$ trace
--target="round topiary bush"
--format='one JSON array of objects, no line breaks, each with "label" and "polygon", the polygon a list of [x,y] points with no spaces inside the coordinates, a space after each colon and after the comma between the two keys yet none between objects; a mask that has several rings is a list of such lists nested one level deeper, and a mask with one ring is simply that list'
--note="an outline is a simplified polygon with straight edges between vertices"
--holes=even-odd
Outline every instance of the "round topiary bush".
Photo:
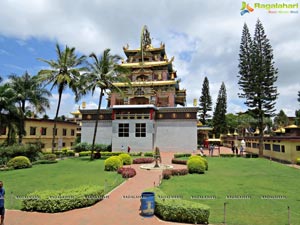
[{"label": "round topiary bush", "polygon": [[299,165],[300,165],[300,158],[297,158],[296,160],[296,164]]},{"label": "round topiary bush", "polygon": [[189,173],[204,173],[205,171],[205,167],[206,169],[204,161],[200,158],[195,158],[197,157],[193,158],[192,158],[187,161],[187,165]]},{"label": "round topiary bush", "polygon": [[193,155],[189,157],[189,159],[193,159],[196,158],[200,159],[204,162],[205,166],[205,170],[208,170],[208,163],[207,159],[198,155]]},{"label": "round topiary bush", "polygon": [[42,159],[47,160],[53,161],[56,160],[56,154],[48,153],[43,155]]},{"label": "round topiary bush", "polygon": [[27,157],[23,156],[18,156],[13,158],[7,163],[8,168],[9,167],[11,167],[15,169],[30,168],[32,166],[30,161]]},{"label": "round topiary bush", "polygon": [[122,159],[123,162],[123,165],[131,165],[132,163],[132,159],[130,155],[126,153],[123,153],[118,156]]},{"label": "round topiary bush", "polygon": [[105,171],[117,171],[123,164],[123,163],[122,159],[118,156],[112,156],[108,158],[107,158],[104,163],[105,169]]}]

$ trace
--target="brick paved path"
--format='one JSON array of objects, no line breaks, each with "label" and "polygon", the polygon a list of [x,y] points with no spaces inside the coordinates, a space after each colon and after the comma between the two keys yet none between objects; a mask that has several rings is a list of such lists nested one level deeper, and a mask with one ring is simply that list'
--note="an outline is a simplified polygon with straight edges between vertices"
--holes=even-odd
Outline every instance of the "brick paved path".
[{"label": "brick paved path", "polygon": [[[128,180],[110,193],[108,198],[90,207],[68,211],[67,212],[51,214],[47,213],[26,212],[15,210],[6,210],[5,225],[165,225],[178,224],[173,222],[172,223],[159,220],[157,217],[143,217],[139,214],[140,200],[138,197],[127,197],[130,196],[140,196],[145,189],[158,184],[161,173],[161,171],[153,170],[144,170],[139,168],[139,165],[132,165],[132,167],[136,169],[137,173],[135,177]],[[162,153],[162,164],[170,164],[174,153]],[[176,168],[184,168],[186,165],[172,165]]]}]

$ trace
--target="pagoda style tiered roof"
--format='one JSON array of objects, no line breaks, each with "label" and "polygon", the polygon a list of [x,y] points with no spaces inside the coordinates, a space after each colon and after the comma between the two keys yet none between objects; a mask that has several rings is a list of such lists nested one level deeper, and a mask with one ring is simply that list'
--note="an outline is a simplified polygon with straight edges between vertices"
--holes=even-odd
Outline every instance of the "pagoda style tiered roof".
[{"label": "pagoda style tiered roof", "polygon": [[152,47],[150,34],[146,26],[144,26],[141,35],[141,44],[139,48],[133,49],[129,49],[129,45],[124,46],[123,49],[127,59],[123,59],[121,66],[128,69],[130,73],[125,75],[131,80],[131,85],[127,82],[113,83],[114,86],[119,88],[123,91],[122,95],[116,92],[112,92],[109,97],[110,108],[117,104],[118,105],[123,105],[140,104],[144,105],[149,104],[153,104],[158,107],[174,107],[179,104],[184,106],[186,101],[186,89],[179,89],[179,82],[177,79],[177,71],[173,70],[173,65],[174,57],[168,58],[165,49],[165,44],[161,43],[159,47]]}]

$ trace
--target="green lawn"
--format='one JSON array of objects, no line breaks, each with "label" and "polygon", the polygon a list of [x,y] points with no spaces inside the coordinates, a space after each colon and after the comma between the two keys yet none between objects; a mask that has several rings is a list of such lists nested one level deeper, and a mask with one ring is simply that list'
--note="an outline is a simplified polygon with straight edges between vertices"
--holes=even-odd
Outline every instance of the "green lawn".
[{"label": "green lawn", "polygon": [[6,200],[5,204],[7,209],[20,209],[21,205],[21,201],[17,196],[23,197],[27,194],[35,191],[68,189],[87,184],[105,186],[105,192],[108,192],[118,185],[124,180],[120,175],[115,172],[108,172],[104,171],[104,160],[99,160],[89,161],[89,157],[83,157],[81,158],[75,158],[62,160],[55,164],[48,164],[34,165],[32,168],[26,169],[7,171],[0,171],[0,180],[4,181],[4,185],[6,192]]},{"label": "green lawn", "polygon": [[[224,220],[224,204],[226,201],[226,223],[232,225],[280,225],[288,224],[288,212],[287,207],[289,206],[291,210],[291,224],[300,224],[300,170],[293,168],[274,162],[263,159],[227,158],[207,158],[209,165],[209,170],[203,175],[194,174],[180,177],[173,177],[169,180],[164,180],[160,188],[168,195],[173,196],[181,196],[185,199],[193,201],[198,201],[211,207],[211,213],[209,222],[213,224],[221,224]],[[208,197],[213,199],[204,199]]]}]

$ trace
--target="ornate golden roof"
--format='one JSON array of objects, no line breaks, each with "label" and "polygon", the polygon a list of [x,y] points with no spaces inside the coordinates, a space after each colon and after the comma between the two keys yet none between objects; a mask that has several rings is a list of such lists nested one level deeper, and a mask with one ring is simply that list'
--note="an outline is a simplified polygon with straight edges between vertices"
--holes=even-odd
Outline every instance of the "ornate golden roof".
[{"label": "ornate golden roof", "polygon": [[162,66],[166,66],[173,63],[171,62],[173,61],[153,61],[155,62],[151,61],[153,62],[148,62],[140,63],[142,62],[130,63],[125,63],[121,64],[122,67],[126,67],[141,68],[149,67]]},{"label": "ornate golden roof", "polygon": [[[147,81],[135,82],[131,82],[131,86],[135,87],[138,86],[159,86],[168,85],[172,85],[176,84],[176,81],[172,80],[168,80],[170,81]],[[117,83],[113,83],[114,86],[119,87],[127,87],[130,85],[127,82],[119,82]]]}]

